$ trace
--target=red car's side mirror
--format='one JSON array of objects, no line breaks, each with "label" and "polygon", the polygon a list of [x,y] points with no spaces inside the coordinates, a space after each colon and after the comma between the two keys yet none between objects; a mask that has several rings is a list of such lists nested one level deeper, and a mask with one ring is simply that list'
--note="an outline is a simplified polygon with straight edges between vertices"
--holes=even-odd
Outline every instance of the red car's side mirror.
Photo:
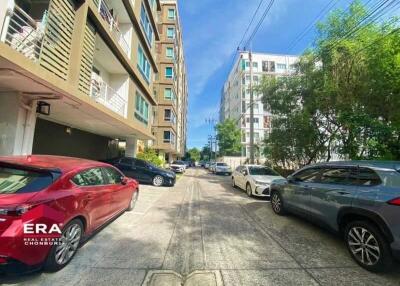
[{"label": "red car's side mirror", "polygon": [[126,177],[122,177],[121,182],[122,185],[127,185],[128,181],[128,178]]}]

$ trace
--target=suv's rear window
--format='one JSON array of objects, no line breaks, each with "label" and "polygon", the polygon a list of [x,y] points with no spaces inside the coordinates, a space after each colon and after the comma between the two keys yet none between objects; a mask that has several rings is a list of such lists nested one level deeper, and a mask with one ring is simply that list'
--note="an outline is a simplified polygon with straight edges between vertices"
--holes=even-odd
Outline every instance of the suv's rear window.
[{"label": "suv's rear window", "polygon": [[6,167],[0,167],[0,194],[6,194],[25,193],[36,192],[41,190],[47,187],[52,184],[53,178],[50,173],[42,172],[38,172]]},{"label": "suv's rear window", "polygon": [[217,163],[217,166],[222,166],[226,167],[229,166],[225,163]]}]

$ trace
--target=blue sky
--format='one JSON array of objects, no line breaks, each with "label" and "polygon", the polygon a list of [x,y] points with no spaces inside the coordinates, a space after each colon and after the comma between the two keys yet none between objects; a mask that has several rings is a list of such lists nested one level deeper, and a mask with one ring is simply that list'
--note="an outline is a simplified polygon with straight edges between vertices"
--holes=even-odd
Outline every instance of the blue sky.
[{"label": "blue sky", "polygon": [[[221,89],[228,75],[234,52],[260,0],[180,0],[180,13],[183,30],[185,54],[188,73],[189,95],[188,130],[188,148],[197,147],[201,148],[206,144],[208,135],[213,133],[213,127],[205,122],[205,118],[219,118],[218,113]],[[299,35],[330,1],[326,0],[275,0],[274,5],[252,43],[254,52],[287,53],[287,49],[292,41]],[[312,41],[315,36],[315,29],[303,39],[301,43],[292,50],[291,54],[301,53]],[[345,7],[349,6],[349,0],[337,0],[335,7]]]}]

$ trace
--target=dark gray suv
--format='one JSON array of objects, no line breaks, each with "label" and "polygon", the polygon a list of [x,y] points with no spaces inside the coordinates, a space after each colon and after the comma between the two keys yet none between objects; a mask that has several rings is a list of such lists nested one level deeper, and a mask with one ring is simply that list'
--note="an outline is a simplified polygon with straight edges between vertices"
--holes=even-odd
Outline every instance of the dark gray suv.
[{"label": "dark gray suv", "polygon": [[286,180],[275,181],[271,186],[271,203],[273,211],[279,215],[289,212],[304,216],[335,231],[343,234],[350,253],[357,263],[368,270],[377,272],[388,269],[392,264],[394,258],[400,259],[400,162],[356,161],[348,162],[332,162],[308,166],[296,172]]}]

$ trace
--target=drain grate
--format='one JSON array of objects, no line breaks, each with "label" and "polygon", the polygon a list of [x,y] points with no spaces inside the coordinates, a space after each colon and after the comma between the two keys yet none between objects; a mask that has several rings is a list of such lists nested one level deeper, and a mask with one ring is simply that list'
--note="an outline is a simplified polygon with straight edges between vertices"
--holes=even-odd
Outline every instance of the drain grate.
[{"label": "drain grate", "polygon": [[219,271],[196,271],[192,273],[185,277],[173,271],[163,270],[155,270],[148,272],[142,286],[223,286],[223,282],[221,274]]}]

